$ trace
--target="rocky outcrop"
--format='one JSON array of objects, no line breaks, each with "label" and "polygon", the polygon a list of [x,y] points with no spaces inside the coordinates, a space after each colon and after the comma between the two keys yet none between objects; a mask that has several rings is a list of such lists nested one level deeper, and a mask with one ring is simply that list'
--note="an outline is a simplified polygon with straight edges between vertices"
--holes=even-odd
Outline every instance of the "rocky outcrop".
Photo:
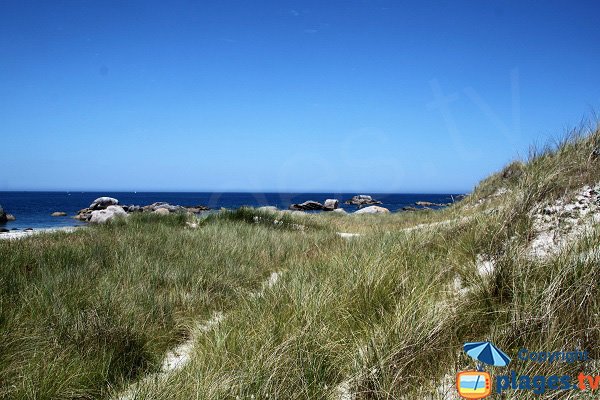
[{"label": "rocky outcrop", "polygon": [[94,201],[89,207],[90,210],[100,210],[105,209],[110,206],[114,206],[119,204],[119,202],[117,199],[109,197],[101,197],[94,200]]},{"label": "rocky outcrop", "polygon": [[160,213],[164,214],[180,212],[187,213],[199,213],[203,211],[209,210],[209,208],[201,205],[187,207],[176,205],[172,205],[165,202],[156,202],[152,204],[144,206],[134,205],[127,205],[119,206],[119,201],[116,199],[108,197],[102,197],[97,199],[87,208],[80,210],[74,218],[83,221],[92,222],[92,215],[95,211],[99,211],[107,209],[111,207],[117,206],[127,214],[142,212],[154,212],[158,210],[165,210],[160,212]]},{"label": "rocky outcrop", "polygon": [[67,216],[67,213],[65,212],[54,212],[50,215],[53,217],[62,217]]},{"label": "rocky outcrop", "polygon": [[6,218],[8,222],[17,220],[16,219],[16,217],[14,215],[10,214],[6,214]]},{"label": "rocky outcrop", "polygon": [[121,206],[112,205],[105,208],[107,209],[92,211],[91,216],[89,222],[92,223],[97,223],[99,224],[106,223],[118,217],[127,217],[128,215]]},{"label": "rocky outcrop", "polygon": [[346,200],[345,203],[346,204],[356,205],[360,206],[367,205],[382,204],[381,201],[376,200],[371,197],[372,196],[366,195],[354,195],[350,200]]},{"label": "rocky outcrop", "polygon": [[1,204],[0,207],[0,223],[6,223],[7,221],[7,216]]},{"label": "rocky outcrop", "polygon": [[326,199],[323,205],[323,210],[326,211],[332,211],[339,208],[339,201],[336,199]]},{"label": "rocky outcrop", "polygon": [[391,212],[386,208],[377,206],[370,206],[358,210],[353,213],[354,214],[380,214],[387,213]]},{"label": "rocky outcrop", "polygon": [[315,201],[307,201],[300,204],[293,204],[289,206],[290,211],[291,210],[300,211],[308,211],[323,210],[323,204],[320,203]]}]

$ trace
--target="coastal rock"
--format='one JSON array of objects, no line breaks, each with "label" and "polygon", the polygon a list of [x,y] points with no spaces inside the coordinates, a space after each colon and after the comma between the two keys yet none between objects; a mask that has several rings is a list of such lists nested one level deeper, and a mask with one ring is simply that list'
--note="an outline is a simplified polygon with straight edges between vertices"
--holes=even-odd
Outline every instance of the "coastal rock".
[{"label": "coastal rock", "polygon": [[121,207],[125,210],[123,211],[125,211],[129,213],[142,212],[142,207],[141,207],[137,205],[125,205]]},{"label": "coastal rock", "polygon": [[62,217],[67,216],[67,213],[65,212],[54,212],[50,215],[53,217]]},{"label": "coastal rock", "polygon": [[437,206],[439,204],[426,201],[417,201],[415,204],[415,205],[425,207],[433,206]]},{"label": "coastal rock", "polygon": [[1,204],[0,206],[0,223],[4,223],[7,222],[7,217],[5,212]]},{"label": "coastal rock", "polygon": [[323,206],[321,203],[314,201],[307,201],[300,204],[294,204],[290,205],[289,209],[291,210],[302,211],[306,211],[323,210]]},{"label": "coastal rock", "polygon": [[437,203],[425,201],[417,201],[415,204],[415,205],[423,207],[433,207],[431,206],[440,207],[445,207],[451,204],[452,203]]},{"label": "coastal rock", "polygon": [[381,204],[381,201],[378,201],[372,198],[371,196],[367,195],[354,195],[351,200],[347,200],[346,199],[345,204],[359,205],[358,206],[366,205]]},{"label": "coastal rock", "polygon": [[11,221],[15,221],[16,219],[16,217],[14,215],[10,214],[6,214],[6,220],[10,222]]},{"label": "coastal rock", "polygon": [[194,206],[184,207],[188,210],[186,211],[196,214],[200,213],[204,211],[209,211],[210,209],[211,208],[201,205],[198,205]]},{"label": "coastal rock", "polygon": [[99,210],[106,209],[110,206],[115,206],[119,204],[119,202],[117,199],[109,197],[101,197],[94,200],[94,201],[89,207],[90,210]]},{"label": "coastal rock", "polygon": [[127,217],[128,215],[121,206],[112,205],[105,208],[107,209],[93,211],[89,220],[90,223],[96,223],[100,224],[108,222],[118,217]]},{"label": "coastal rock", "polygon": [[154,212],[160,209],[164,209],[170,212],[187,212],[188,210],[184,207],[177,205],[172,205],[168,203],[164,202],[155,202],[155,203],[142,207],[143,211],[148,212]]},{"label": "coastal rock", "polygon": [[344,209],[340,208],[337,208],[333,210],[331,211],[338,214],[346,215],[347,213]]},{"label": "coastal rock", "polygon": [[278,211],[277,207],[273,206],[262,206],[257,208],[258,211],[269,212],[276,212]]},{"label": "coastal rock", "polygon": [[405,211],[419,211],[419,209],[415,207],[410,206],[409,206],[402,207],[402,210]]},{"label": "coastal rock", "polygon": [[386,208],[377,206],[371,206],[360,209],[354,212],[354,214],[378,214],[387,213],[391,212]]},{"label": "coastal rock", "polygon": [[0,228],[0,233],[6,233],[10,232],[10,230],[5,228]]},{"label": "coastal rock", "polygon": [[89,221],[91,217],[92,211],[88,209],[83,209],[78,212],[76,216],[73,217],[74,219],[82,221]]},{"label": "coastal rock", "polygon": [[339,201],[336,199],[326,199],[323,205],[323,210],[326,211],[332,211],[339,208]]},{"label": "coastal rock", "polygon": [[162,208],[158,208],[152,213],[163,216],[165,215],[169,215],[170,213],[169,209],[164,207]]}]

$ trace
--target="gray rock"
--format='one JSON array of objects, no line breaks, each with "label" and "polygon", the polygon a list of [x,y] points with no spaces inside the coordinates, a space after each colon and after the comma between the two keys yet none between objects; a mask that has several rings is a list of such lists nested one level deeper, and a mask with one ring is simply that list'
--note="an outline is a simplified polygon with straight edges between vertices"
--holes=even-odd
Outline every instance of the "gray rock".
[{"label": "gray rock", "polygon": [[163,216],[165,215],[169,215],[170,213],[169,209],[164,207],[162,208],[158,208],[152,213]]},{"label": "gray rock", "polygon": [[10,214],[6,214],[6,220],[9,221],[15,221],[16,219],[16,217],[14,215]]},{"label": "gray rock", "polygon": [[326,199],[323,205],[323,210],[326,211],[332,211],[338,209],[339,205],[339,201],[336,199]]},{"label": "gray rock", "polygon": [[366,205],[381,204],[381,202],[374,199],[371,196],[367,195],[357,195],[352,197],[352,199],[348,200],[345,201],[346,204],[350,204],[362,206],[362,205]]},{"label": "gray rock", "polygon": [[405,211],[419,211],[419,209],[415,207],[410,206],[409,206],[402,207],[402,210]]},{"label": "gray rock", "polygon": [[89,220],[90,223],[97,223],[99,224],[106,223],[118,217],[127,217],[128,215],[121,206],[112,205],[105,208],[107,209],[93,211]]},{"label": "gray rock", "polygon": [[360,209],[354,212],[354,214],[378,214],[387,213],[391,212],[386,208],[377,206],[371,206]]},{"label": "gray rock", "polygon": [[170,212],[187,212],[188,210],[184,207],[177,205],[172,205],[168,203],[164,202],[157,202],[152,204],[142,207],[143,211],[148,212],[153,212],[159,209],[165,209]]},{"label": "gray rock", "polygon": [[323,206],[321,203],[314,201],[307,201],[300,204],[291,204],[289,208],[290,210],[303,211],[323,210]]},{"label": "gray rock", "polygon": [[195,205],[197,206],[184,207],[188,210],[186,211],[197,214],[202,212],[205,211],[209,211],[210,209],[211,208],[201,205]]},{"label": "gray rock", "polygon": [[344,209],[340,208],[335,208],[337,209],[332,210],[332,212],[339,214],[345,215],[348,214]]},{"label": "gray rock", "polygon": [[62,217],[67,216],[67,213],[65,212],[54,212],[50,215],[53,217]]},{"label": "gray rock", "polygon": [[258,211],[269,212],[276,212],[278,211],[277,207],[273,206],[262,206],[257,208]]},{"label": "gray rock", "polygon": [[89,207],[90,210],[99,210],[106,209],[110,206],[115,206],[119,204],[119,202],[117,199],[109,197],[101,197],[94,200],[94,201]]},{"label": "gray rock", "polygon": [[1,204],[0,206],[0,223],[4,223],[8,221],[7,220],[6,214]]}]

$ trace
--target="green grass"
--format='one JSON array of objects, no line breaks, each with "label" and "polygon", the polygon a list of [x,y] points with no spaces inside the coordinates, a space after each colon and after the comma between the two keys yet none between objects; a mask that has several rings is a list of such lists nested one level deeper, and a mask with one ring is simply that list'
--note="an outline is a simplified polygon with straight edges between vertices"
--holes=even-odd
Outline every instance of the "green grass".
[{"label": "green grass", "polygon": [[[598,358],[600,297],[597,281],[600,271],[600,231],[587,236],[548,260],[527,259],[525,249],[532,238],[531,210],[585,185],[600,182],[600,162],[589,158],[600,139],[599,130],[576,133],[555,145],[532,153],[528,160],[516,162],[482,182],[468,198],[444,210],[377,215],[343,216],[331,213],[302,216],[245,209],[215,214],[198,221],[198,229],[187,228],[188,217],[143,215],[70,234],[48,234],[0,244],[0,396],[9,399],[62,399],[113,398],[129,384],[137,382],[137,399],[337,399],[342,382],[360,399],[443,398],[437,387],[460,370],[475,366],[460,350],[464,341],[489,339],[512,354],[522,346],[537,350],[588,349]],[[216,329],[197,334],[191,363],[160,380],[141,379],[158,370],[165,352],[187,338],[198,323],[209,318],[216,311],[223,311],[226,317]],[[581,365],[542,365],[516,362],[510,367],[520,374],[576,374]],[[490,277],[476,274],[476,258],[482,254],[494,258],[496,267]],[[261,296],[253,296],[273,271],[281,273],[280,281]],[[336,232],[363,233],[360,237],[345,241]],[[586,366],[585,373],[599,373],[596,364]],[[517,398],[534,398],[533,394],[516,392]],[[434,224],[429,228],[407,229],[422,224]],[[493,196],[502,188],[509,190],[504,196]]]}]

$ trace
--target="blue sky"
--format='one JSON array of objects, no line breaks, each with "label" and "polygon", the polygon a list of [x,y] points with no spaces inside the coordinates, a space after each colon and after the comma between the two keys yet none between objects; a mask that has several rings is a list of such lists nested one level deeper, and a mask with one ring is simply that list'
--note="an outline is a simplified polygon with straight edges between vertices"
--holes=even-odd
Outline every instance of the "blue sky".
[{"label": "blue sky", "polygon": [[1,1],[0,5],[0,190],[324,191],[331,192],[469,192],[479,180],[518,156],[525,156],[530,145],[557,137],[600,106],[600,30],[597,22],[598,2],[501,2],[301,1]]}]

